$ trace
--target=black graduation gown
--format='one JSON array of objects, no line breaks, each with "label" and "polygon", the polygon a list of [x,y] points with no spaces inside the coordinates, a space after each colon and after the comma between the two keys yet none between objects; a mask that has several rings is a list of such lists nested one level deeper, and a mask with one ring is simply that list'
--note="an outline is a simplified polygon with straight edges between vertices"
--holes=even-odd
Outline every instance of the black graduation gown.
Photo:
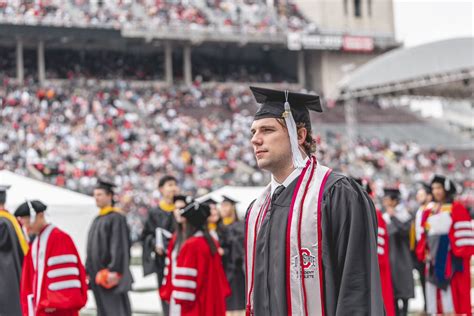
[{"label": "black graduation gown", "polygon": [[402,221],[394,216],[390,216],[391,222],[387,225],[387,229],[389,236],[390,262],[394,297],[397,298],[403,299],[414,298],[413,262],[409,242],[409,233],[412,222],[412,218]]},{"label": "black graduation gown", "polygon": [[[89,283],[96,299],[97,311],[99,316],[127,316],[131,315],[131,308],[128,296],[128,292],[131,288],[133,280],[129,267],[130,263],[130,249],[131,245],[129,229],[124,215],[117,212],[110,212],[109,214],[101,216],[97,216],[94,220],[89,231],[87,246],[86,271],[90,278]],[[122,278],[117,286],[111,289],[106,289],[100,286],[95,283],[95,277],[98,272],[105,268],[113,272],[117,272],[121,274]]]},{"label": "black graduation gown", "polygon": [[142,233],[142,245],[143,249],[142,254],[142,262],[144,274],[145,276],[153,273],[157,273],[158,279],[158,287],[162,284],[164,267],[165,267],[166,250],[168,246],[168,240],[164,240],[164,255],[160,256],[155,252],[156,232],[156,228],[160,227],[172,233],[174,232],[175,227],[173,213],[165,211],[159,207],[150,210]]},{"label": "black graduation gown", "polygon": [[[323,291],[326,316],[337,315],[372,315],[377,316],[384,315],[384,311],[376,247],[377,219],[374,205],[365,192],[351,179],[333,172],[328,177],[323,193],[321,223],[322,237]],[[286,282],[286,237],[287,219],[293,193],[298,179],[295,179],[276,199],[264,219],[257,237],[254,278],[254,310],[256,316],[287,315]]]},{"label": "black graduation gown", "polygon": [[245,225],[243,221],[238,221],[226,226],[222,225],[223,235],[226,237],[219,240],[221,246],[224,250],[223,263],[227,279],[231,288],[231,296],[227,298],[226,302],[227,310],[230,311],[245,310],[245,283],[244,260],[244,249],[245,229]]},{"label": "black graduation gown", "polygon": [[20,285],[22,266],[24,255],[14,228],[12,224],[8,219],[0,217],[0,316],[22,316],[20,301]]}]

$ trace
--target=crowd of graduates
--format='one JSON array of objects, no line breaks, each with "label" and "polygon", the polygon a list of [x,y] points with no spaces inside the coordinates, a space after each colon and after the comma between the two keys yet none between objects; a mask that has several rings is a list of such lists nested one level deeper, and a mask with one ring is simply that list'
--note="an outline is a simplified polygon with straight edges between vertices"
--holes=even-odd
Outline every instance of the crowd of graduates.
[{"label": "crowd of graduates", "polygon": [[[25,201],[12,214],[5,210],[8,186],[0,185],[0,244],[1,257],[0,315],[77,315],[87,302],[87,289],[93,290],[98,315],[131,315],[131,306],[128,296],[133,280],[130,270],[130,233],[124,213],[115,206],[115,184],[100,180],[93,192],[99,212],[92,224],[88,236],[86,261],[83,266],[72,238],[44,217],[48,207],[39,200]],[[157,207],[150,210],[140,239],[143,247],[142,260],[144,275],[156,273],[164,315],[226,315],[242,315],[245,309],[244,222],[238,217],[235,206],[239,202],[228,196],[223,196],[220,203],[210,198],[195,199],[189,195],[182,195],[176,178],[168,175],[161,178],[158,185],[161,198]],[[373,191],[373,183],[365,179],[355,179],[373,199],[377,209],[378,232],[377,249],[384,303],[387,315],[407,315],[409,300],[413,298],[415,285],[413,270],[417,271],[424,298],[424,311],[429,314],[471,314],[470,292],[471,288],[470,259],[474,253],[474,233],[471,216],[465,207],[456,200],[456,184],[446,176],[434,175],[431,182],[417,184],[416,203],[409,206],[402,200],[398,187],[386,187],[380,204]]]},{"label": "crowd of graduates", "polygon": [[[0,248],[2,252],[0,277],[1,281],[0,315],[26,315],[30,316],[47,315],[77,315],[87,302],[87,290],[91,290],[95,298],[97,315],[131,315],[131,306],[128,295],[134,280],[130,271],[130,233],[124,212],[114,206],[115,184],[100,180],[92,193],[100,211],[89,229],[85,264],[83,265],[73,241],[69,235],[48,221],[45,215],[48,206],[38,200],[29,200],[18,206],[13,215],[4,209],[9,185],[0,185]],[[244,251],[244,224],[238,218],[235,206],[237,201],[224,195],[221,204],[211,199],[196,201],[190,196],[180,195],[176,179],[171,176],[165,176],[159,180],[159,187],[162,197],[157,208],[151,210],[142,236],[143,252],[143,274],[156,273],[164,315],[225,315],[227,310],[232,315],[240,315],[245,308]]]}]

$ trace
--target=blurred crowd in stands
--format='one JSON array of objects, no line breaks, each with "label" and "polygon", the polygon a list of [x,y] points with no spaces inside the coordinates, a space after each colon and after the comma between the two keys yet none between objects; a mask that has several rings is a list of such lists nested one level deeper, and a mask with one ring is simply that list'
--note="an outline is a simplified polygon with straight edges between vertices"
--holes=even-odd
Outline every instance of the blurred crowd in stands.
[{"label": "blurred crowd in stands", "polygon": [[87,27],[120,29],[126,27],[148,29],[171,28],[196,30],[245,33],[276,33],[289,30],[301,30],[308,24],[299,12],[295,4],[287,1],[275,1],[274,7],[268,7],[266,1],[258,0],[242,0],[238,1],[224,0],[94,0],[0,0],[0,21],[17,24]]},{"label": "blurred crowd in stands", "polygon": [[[4,78],[0,91],[0,169],[6,169],[90,195],[98,177],[111,174],[119,187],[119,205],[130,214],[129,218],[133,233],[138,236],[142,221],[149,208],[157,203],[159,196],[157,181],[164,173],[176,176],[184,193],[199,195],[226,185],[262,185],[268,182],[268,176],[257,169],[250,141],[250,127],[256,107],[248,88],[243,85],[221,85],[162,88],[132,89],[124,82],[117,81],[114,87],[102,88],[92,80],[80,85],[75,82],[38,87],[33,84],[20,87]],[[375,189],[379,190],[388,185],[399,185],[404,197],[409,197],[412,184],[418,181],[427,181],[433,173],[449,174],[460,186],[464,186],[464,196],[472,195],[472,156],[456,156],[451,152],[440,149],[422,150],[423,144],[390,142],[383,139],[360,140],[351,148],[341,135],[317,135],[318,156],[322,163],[344,173],[357,177],[367,177],[375,181]]]}]

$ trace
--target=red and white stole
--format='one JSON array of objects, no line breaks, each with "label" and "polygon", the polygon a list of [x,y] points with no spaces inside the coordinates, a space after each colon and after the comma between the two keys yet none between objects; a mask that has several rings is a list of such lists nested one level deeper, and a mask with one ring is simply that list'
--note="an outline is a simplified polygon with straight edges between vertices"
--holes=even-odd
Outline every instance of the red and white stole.
[{"label": "red and white stole", "polygon": [[[332,170],[324,166],[318,165],[316,159],[313,155],[307,162],[299,177],[292,199],[288,215],[288,222],[286,234],[286,252],[287,268],[286,275],[288,315],[324,315],[322,262],[321,257],[322,252],[321,245],[321,208],[322,196],[327,179]],[[249,211],[246,222],[246,238],[245,242],[246,258],[246,275],[247,315],[253,315],[253,299],[255,252],[258,233],[264,218],[270,206],[271,200],[271,186],[268,185],[261,196],[257,199]]]}]

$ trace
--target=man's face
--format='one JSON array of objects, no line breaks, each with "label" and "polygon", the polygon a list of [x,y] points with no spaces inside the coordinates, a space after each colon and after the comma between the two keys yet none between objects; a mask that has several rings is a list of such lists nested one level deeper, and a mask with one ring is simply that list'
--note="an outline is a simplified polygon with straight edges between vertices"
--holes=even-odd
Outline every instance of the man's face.
[{"label": "man's face", "polygon": [[178,188],[177,184],[174,180],[170,180],[170,181],[165,182],[163,186],[159,188],[159,190],[163,198],[170,200],[172,200],[177,193],[178,195]]},{"label": "man's face", "polygon": [[102,189],[95,189],[93,193],[94,198],[96,202],[97,207],[102,208],[103,208],[112,204],[112,195],[109,193]]},{"label": "man's face", "polygon": [[446,198],[446,193],[442,184],[440,183],[433,183],[432,186],[432,193],[433,197],[436,202],[441,202],[445,200]]},{"label": "man's face", "polygon": [[267,170],[271,172],[285,165],[292,162],[292,156],[289,136],[286,128],[274,118],[265,118],[253,122],[251,127],[252,137],[251,142],[253,146],[254,152],[259,168]]}]

